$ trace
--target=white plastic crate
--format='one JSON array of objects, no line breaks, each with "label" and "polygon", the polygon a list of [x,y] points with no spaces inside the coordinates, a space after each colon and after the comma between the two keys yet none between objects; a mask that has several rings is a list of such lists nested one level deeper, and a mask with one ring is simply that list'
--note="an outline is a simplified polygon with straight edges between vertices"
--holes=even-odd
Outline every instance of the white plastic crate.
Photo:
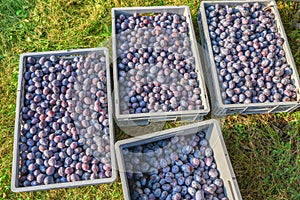
[{"label": "white plastic crate", "polygon": [[[184,136],[193,135],[200,131],[204,131],[206,135],[205,137],[209,142],[210,147],[213,149],[214,154],[213,156],[217,165],[218,170],[221,178],[224,182],[225,193],[229,199],[233,199],[240,200],[242,199],[239,189],[237,180],[233,170],[229,156],[224,142],[221,130],[219,124],[216,120],[209,120],[201,122],[166,130],[145,135],[124,140],[117,142],[115,146],[116,150],[116,156],[118,164],[118,167],[121,179],[124,196],[125,200],[130,200],[131,198],[128,180],[127,177],[127,172],[129,172],[126,168],[124,155],[123,154],[123,149],[125,149],[142,145],[149,144],[173,137],[182,135]],[[139,171],[134,171],[134,173],[139,173]]]},{"label": "white plastic crate", "polygon": [[[175,120],[189,121],[202,120],[204,116],[208,114],[210,110],[206,89],[204,81],[202,68],[199,55],[196,38],[195,37],[190,11],[188,6],[161,6],[157,7],[141,7],[119,8],[112,8],[112,30],[113,40],[112,44],[113,52],[113,70],[114,92],[114,106],[116,119],[118,126],[125,126],[146,125],[153,121],[177,121]],[[190,40],[191,44],[192,51],[196,62],[196,71],[201,92],[201,98],[203,106],[203,109],[196,110],[161,112],[144,113],[136,114],[122,114],[120,108],[120,103],[124,100],[120,98],[119,92],[120,94],[119,88],[117,60],[118,56],[117,51],[117,39],[116,34],[117,34],[115,25],[116,21],[116,18],[122,14],[127,15],[131,15],[135,13],[143,14],[164,13],[162,12],[174,13],[186,16],[188,24]]]},{"label": "white plastic crate", "polygon": [[[111,88],[110,70],[109,63],[109,53],[107,48],[92,48],[88,49],[80,49],[74,50],[54,51],[45,52],[29,53],[25,53],[20,56],[19,72],[18,83],[18,87],[16,105],[16,116],[15,120],[14,141],[13,162],[12,167],[11,190],[15,192],[25,192],[43,190],[62,188],[67,188],[107,183],[111,183],[115,181],[117,177],[116,164],[115,154],[114,147],[114,136],[113,115],[112,111]],[[53,55],[64,58],[65,60],[72,59],[77,56],[86,56],[90,53],[99,53],[105,56],[106,68],[107,93],[108,103],[109,127],[110,150],[111,156],[111,162],[112,172],[111,177],[107,178],[102,178],[91,180],[82,180],[73,182],[57,183],[50,184],[46,185],[28,186],[20,186],[19,181],[20,144],[23,143],[20,141],[21,135],[21,127],[23,123],[21,112],[21,110],[24,104],[24,92],[25,82],[23,76],[26,69],[25,62],[28,57],[32,57],[36,59],[43,57],[49,58],[52,54]]]},{"label": "white plastic crate", "polygon": [[[248,0],[243,1],[201,1],[200,11],[198,17],[199,30],[201,38],[202,48],[201,50],[203,54],[205,65],[206,76],[205,76],[208,86],[210,94],[212,111],[214,115],[218,116],[222,116],[234,114],[238,113],[243,114],[257,114],[285,112],[290,112],[300,107],[300,95],[299,91],[300,87],[300,83],[299,76],[297,70],[288,42],[280,16],[275,1],[271,0],[260,0],[256,1]],[[208,30],[207,19],[206,15],[205,10],[208,6],[217,4],[224,5],[232,5],[230,6],[240,5],[246,3],[254,3],[257,2],[269,7],[275,15],[275,19],[277,24],[278,31],[285,40],[283,47],[286,55],[287,63],[290,64],[293,71],[292,78],[293,83],[296,87],[297,97],[296,101],[288,102],[257,103],[243,104],[226,104],[222,101],[220,84],[218,80],[217,72],[212,50],[211,41]]]}]

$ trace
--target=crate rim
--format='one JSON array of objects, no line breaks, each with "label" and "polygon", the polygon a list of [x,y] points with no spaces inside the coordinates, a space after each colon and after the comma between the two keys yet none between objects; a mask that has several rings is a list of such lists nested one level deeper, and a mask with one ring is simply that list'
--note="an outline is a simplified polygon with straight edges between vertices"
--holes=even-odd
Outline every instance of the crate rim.
[{"label": "crate rim", "polygon": [[[233,4],[252,3],[258,2],[263,3],[271,3],[274,9],[276,17],[276,25],[281,29],[280,33],[284,39],[286,47],[284,48],[286,55],[290,56],[290,65],[293,70],[296,88],[300,89],[300,82],[299,75],[297,70],[286,34],[282,22],[275,0],[242,0],[244,1],[239,0],[235,1],[236,0],[230,0],[224,1],[220,0],[214,1],[209,1],[205,0],[201,2],[199,10],[199,14],[201,17],[201,23],[204,29],[208,28],[207,22],[207,18],[205,12],[205,4],[224,4],[231,3]],[[221,88],[220,88],[216,70],[217,68],[215,62],[212,58],[213,58],[213,54],[212,49],[208,48],[208,54],[207,54],[209,62],[211,66],[209,68],[212,73],[213,83],[213,88],[216,95],[215,96],[217,99],[216,103],[223,109],[232,108],[259,107],[263,108],[264,107],[275,106],[273,107],[280,106],[288,106],[286,105],[295,106],[300,105],[300,95],[298,91],[297,96],[298,100],[289,102],[265,102],[261,103],[237,104],[225,104],[221,97]],[[211,47],[211,39],[206,31],[204,31],[204,36],[207,42],[207,46]],[[198,23],[200,21],[197,16]]]},{"label": "crate rim", "polygon": [[[199,50],[197,45],[197,41],[195,35],[194,28],[189,7],[190,6],[181,5],[179,6],[166,6],[132,7],[118,7],[112,8],[112,35],[113,39],[112,43],[113,63],[113,75],[114,89],[113,93],[114,95],[114,99],[113,104],[114,102],[115,116],[117,121],[124,122],[132,120],[146,120],[145,117],[149,118],[148,120],[154,120],[160,117],[165,117],[163,116],[172,117],[183,117],[188,115],[199,116],[204,116],[208,114],[211,110],[210,105],[208,98],[206,86],[203,72],[204,70],[200,59]],[[190,38],[195,41],[191,41],[195,48],[194,57],[197,61],[199,66],[199,70],[200,76],[198,80],[200,83],[199,88],[202,90],[204,99],[202,99],[203,104],[204,108],[196,110],[188,111],[190,110],[181,111],[159,112],[143,113],[135,114],[122,114],[120,108],[119,87],[117,71],[118,71],[117,66],[117,47],[115,23],[115,18],[116,12],[121,11],[127,11],[141,13],[151,10],[152,9],[156,9],[157,12],[161,12],[162,10],[173,9],[182,9],[186,12],[189,19],[189,24],[191,29]]]},{"label": "crate rim", "polygon": [[[109,52],[108,48],[104,47],[100,47],[96,48],[89,48],[66,50],[51,51],[39,52],[32,52],[24,53],[20,54],[19,68],[18,81],[18,88],[16,100],[16,106],[15,123],[14,132],[13,153],[12,172],[11,179],[11,183],[10,187],[13,192],[27,192],[45,190],[63,188],[70,188],[98,184],[111,183],[115,181],[118,177],[116,160],[114,144],[115,140],[113,121],[113,107],[111,95],[112,92],[111,89],[110,64],[109,59]],[[19,142],[21,123],[20,125],[21,119],[20,117],[22,92],[21,90],[23,78],[24,67],[24,59],[30,56],[42,57],[48,55],[62,55],[71,56],[72,54],[89,53],[97,51],[102,51],[106,58],[106,68],[105,66],[106,74],[108,103],[109,121],[110,147],[112,171],[112,176],[108,178],[97,179],[93,180],[82,180],[73,182],[59,183],[55,183],[47,185],[29,186],[25,187],[15,186],[18,182],[19,167],[18,162],[20,158],[19,147]]]},{"label": "crate rim", "polygon": [[112,8],[112,12],[119,11],[117,10],[124,11],[122,10],[127,11],[137,10],[137,13],[140,13],[138,12],[141,8],[141,11],[152,9],[162,9],[179,8],[188,8],[190,7],[185,5],[171,6],[167,6],[163,5],[165,6],[142,6],[126,7],[114,7]]},{"label": "crate rim", "polygon": [[[234,192],[238,199],[242,199],[240,191],[236,178],[230,159],[224,140],[219,122],[215,119],[207,120],[178,127],[152,133],[122,140],[116,142],[115,147],[118,166],[120,177],[121,179],[124,196],[126,200],[130,199],[129,189],[125,187],[129,185],[126,183],[127,179],[125,171],[125,166],[123,162],[124,160],[122,154],[122,149],[121,151],[123,145],[130,145],[127,147],[132,147],[149,143],[153,142],[158,141],[158,139],[165,136],[167,138],[171,137],[171,135],[181,131],[193,129],[199,127],[206,127],[203,129],[213,126],[217,129],[210,134],[217,134],[218,138],[220,141],[222,150],[226,160],[228,169],[229,169],[230,176],[234,185],[230,185],[235,189]],[[227,190],[233,192],[231,187]],[[134,144],[138,142],[142,142],[138,144]],[[183,135],[189,135],[184,133],[183,133]]]}]

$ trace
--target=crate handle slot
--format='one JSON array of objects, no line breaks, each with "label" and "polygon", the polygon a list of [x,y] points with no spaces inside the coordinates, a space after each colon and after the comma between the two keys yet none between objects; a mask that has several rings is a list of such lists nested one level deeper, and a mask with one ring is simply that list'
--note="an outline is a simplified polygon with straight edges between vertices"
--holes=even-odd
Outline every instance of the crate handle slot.
[{"label": "crate handle slot", "polygon": [[[233,200],[236,200],[234,193],[232,184],[230,180],[228,180],[229,189],[233,198]],[[235,180],[235,177],[232,177],[233,180]]]}]

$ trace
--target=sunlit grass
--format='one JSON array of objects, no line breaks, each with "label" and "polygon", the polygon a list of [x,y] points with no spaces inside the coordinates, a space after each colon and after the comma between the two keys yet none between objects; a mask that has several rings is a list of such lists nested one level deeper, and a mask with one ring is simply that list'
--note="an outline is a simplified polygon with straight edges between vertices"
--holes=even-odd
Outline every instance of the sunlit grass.
[{"label": "sunlit grass", "polygon": [[[11,193],[10,186],[14,121],[19,55],[24,52],[57,50],[96,47],[103,45],[107,46],[111,45],[111,7],[134,6],[169,5],[186,5],[190,6],[196,34],[198,35],[198,29],[196,21],[196,17],[201,1],[173,0],[145,1],[95,0],[0,0],[0,141],[0,199],[122,199],[123,194],[120,181],[110,184],[68,189],[64,189],[26,193]],[[242,194],[245,199],[299,199],[300,171],[300,143],[299,138],[300,112],[299,110],[291,114],[257,115],[246,116],[236,115],[219,119],[223,126],[223,133],[226,143]],[[278,5],[294,57],[299,71],[300,63],[300,31],[293,29],[291,20],[299,7],[291,1],[281,1]],[[165,123],[164,128],[176,127],[185,124],[180,122]],[[116,139],[123,139],[128,137],[117,130]]]}]

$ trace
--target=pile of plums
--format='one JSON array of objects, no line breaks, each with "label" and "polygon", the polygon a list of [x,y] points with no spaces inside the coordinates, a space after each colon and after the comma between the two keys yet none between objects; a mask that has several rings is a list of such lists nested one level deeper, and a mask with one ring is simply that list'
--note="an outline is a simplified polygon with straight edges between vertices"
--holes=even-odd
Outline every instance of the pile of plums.
[{"label": "pile of plums", "polygon": [[220,85],[222,98],[225,104],[233,104],[273,102],[284,102],[295,101],[297,97],[296,88],[292,79],[293,69],[287,62],[286,56],[283,47],[285,40],[280,34],[277,28],[275,15],[271,8],[259,3],[246,3],[233,6],[220,4],[213,5],[206,8],[207,21],[214,59],[217,68],[217,72]]},{"label": "pile of plums", "polygon": [[20,186],[30,186],[84,180],[88,180],[111,177],[110,142],[107,95],[106,70],[106,60],[104,54],[97,52],[92,52],[90,54],[73,58],[63,57],[58,57],[54,55],[38,57],[28,56],[25,61],[25,70],[23,78],[24,88],[24,99],[22,109],[21,119],[22,123],[19,150],[20,150],[19,175],[19,180]]},{"label": "pile of plums", "polygon": [[151,200],[158,199],[178,200],[183,199],[218,199],[227,200],[223,181],[220,176],[213,154],[213,151],[209,144],[209,142],[205,137],[205,133],[201,131],[195,134],[182,136],[174,136],[170,138],[142,145],[123,149],[122,151],[125,163],[125,170],[130,190],[131,199],[147,199]]},{"label": "pile of plums", "polygon": [[199,87],[198,75],[196,71],[196,66],[195,58],[192,51],[192,42],[190,39],[190,32],[186,17],[182,15],[164,12],[164,13],[146,16],[137,14],[130,15],[126,15],[121,14],[116,20],[116,27],[117,33],[116,37],[118,58],[117,63],[119,83],[120,108],[122,114],[129,114],[191,110],[203,109],[201,94],[202,92]]}]

